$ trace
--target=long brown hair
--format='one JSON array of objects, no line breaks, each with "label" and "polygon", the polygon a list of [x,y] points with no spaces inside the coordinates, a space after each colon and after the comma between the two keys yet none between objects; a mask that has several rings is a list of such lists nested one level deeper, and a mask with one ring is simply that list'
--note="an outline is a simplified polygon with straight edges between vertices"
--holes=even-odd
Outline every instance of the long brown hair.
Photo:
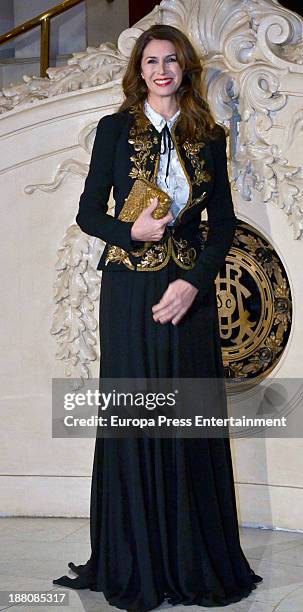
[{"label": "long brown hair", "polygon": [[176,93],[178,104],[181,111],[178,123],[181,144],[187,139],[192,141],[203,140],[206,136],[214,137],[216,133],[216,124],[211,114],[208,103],[204,99],[202,95],[201,75],[203,70],[198,56],[193,46],[185,34],[178,29],[169,25],[157,24],[152,26],[141,34],[134,45],[125,74],[122,81],[122,86],[125,99],[117,111],[120,112],[128,109],[135,113],[139,121],[143,126],[146,119],[143,109],[148,90],[145,82],[141,75],[141,61],[144,49],[151,39],[168,40],[174,44],[178,62],[183,72],[183,78],[180,86]]}]

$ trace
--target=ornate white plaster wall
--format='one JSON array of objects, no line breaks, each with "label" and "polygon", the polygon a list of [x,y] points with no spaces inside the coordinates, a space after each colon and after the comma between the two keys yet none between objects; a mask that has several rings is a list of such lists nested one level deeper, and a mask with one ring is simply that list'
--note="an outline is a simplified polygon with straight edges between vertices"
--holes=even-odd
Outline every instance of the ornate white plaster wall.
[{"label": "ornate white plaster wall", "polygon": [[[23,192],[26,185],[48,182],[56,173],[57,167],[69,157],[86,166],[89,154],[79,145],[78,134],[90,123],[96,124],[101,114],[110,112],[107,96],[98,88],[91,89],[57,97],[40,104],[35,108],[17,109],[1,119],[0,147],[5,154],[1,155],[0,186],[2,197],[1,249],[3,262],[1,334],[2,339],[1,378],[1,465],[2,513],[22,515],[87,515],[89,506],[89,486],[93,449],[93,440],[68,440],[52,439],[51,414],[51,378],[64,376],[63,363],[55,358],[57,346],[50,332],[55,307],[53,286],[57,275],[58,250],[62,245],[67,229],[73,223],[84,178],[74,173],[66,177],[57,190],[46,192],[36,191],[30,195]],[[97,359],[91,366],[91,375],[98,375]],[[79,237],[86,237],[75,227]]]},{"label": "ornate white plaster wall", "polygon": [[[1,478],[6,494],[4,512],[15,514],[88,515],[93,440],[51,440],[51,378],[64,376],[63,361],[55,359],[55,337],[59,337],[58,356],[71,351],[65,367],[74,375],[97,376],[97,330],[89,320],[79,340],[68,336],[69,322],[62,322],[70,307],[81,309],[81,279],[87,280],[102,246],[100,241],[85,236],[73,224],[88,162],[94,127],[101,116],[114,110],[121,99],[121,79],[134,39],[152,23],[170,23],[179,27],[191,38],[205,65],[205,93],[218,121],[231,128],[230,148],[232,155],[229,167],[237,216],[263,232],[279,253],[290,279],[294,307],[292,333],[287,347],[272,377],[300,377],[303,340],[303,321],[299,314],[302,301],[302,116],[302,19],[273,1],[249,0],[238,2],[231,0],[163,0],[160,6],[134,27],[121,33],[117,46],[104,44],[73,56],[66,67],[49,69],[49,79],[29,79],[18,87],[6,88],[0,97],[0,148],[1,152],[0,189],[4,196],[2,206],[1,243],[3,251],[3,314],[1,318],[5,349],[3,353],[1,399],[3,417]],[[232,442],[240,523],[303,529],[302,440],[296,439],[240,439]],[[62,269],[69,284],[64,303],[59,299],[62,291]],[[96,342],[88,354],[88,331],[94,335]],[[94,292],[88,296],[95,307],[94,316],[97,320],[97,302]],[[57,288],[54,299],[52,285],[56,280]],[[72,250],[73,259],[65,259]]]}]

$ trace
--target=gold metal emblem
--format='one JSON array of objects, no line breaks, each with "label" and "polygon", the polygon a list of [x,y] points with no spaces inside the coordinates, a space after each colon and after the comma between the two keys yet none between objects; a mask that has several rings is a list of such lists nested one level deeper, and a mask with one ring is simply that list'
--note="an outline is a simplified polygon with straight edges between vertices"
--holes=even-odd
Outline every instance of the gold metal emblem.
[{"label": "gold metal emblem", "polygon": [[[287,343],[291,327],[292,307],[291,292],[286,272],[280,259],[273,247],[260,232],[239,219],[233,244],[226,259],[225,272],[223,267],[216,279],[216,290],[223,361],[226,377],[232,383],[248,380],[258,382],[266,377],[275,367],[282,355]],[[202,222],[202,233],[206,232],[206,223]]]}]

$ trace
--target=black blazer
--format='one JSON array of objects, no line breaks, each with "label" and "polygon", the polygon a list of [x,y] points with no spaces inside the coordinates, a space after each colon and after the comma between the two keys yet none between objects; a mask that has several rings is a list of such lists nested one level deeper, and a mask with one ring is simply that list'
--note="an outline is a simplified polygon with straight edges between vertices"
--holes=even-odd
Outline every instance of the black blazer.
[{"label": "black blazer", "polygon": [[[142,176],[150,180],[155,178],[158,166],[161,135],[147,117],[145,127],[138,126],[135,114],[128,110],[103,116],[98,123],[89,170],[81,197],[76,222],[85,233],[99,238],[107,243],[97,266],[97,270],[104,270],[105,266],[112,271],[124,269],[146,269],[140,265],[142,258],[130,255],[145,244],[140,241],[134,241],[131,237],[131,228],[134,222],[125,222],[117,218],[136,178]],[[188,246],[193,248],[197,255],[194,266],[189,269],[182,265],[180,257],[181,277],[198,287],[200,296],[208,292],[224,262],[233,240],[237,222],[234,210],[227,170],[226,147],[226,139],[224,129],[218,126],[218,137],[214,142],[209,139],[199,143],[192,143],[187,140],[182,145],[178,145],[178,119],[172,129],[172,134],[179,158],[189,181],[190,193],[187,204],[180,212],[172,229],[167,225],[162,241],[154,241],[157,251],[167,245],[170,235],[180,244],[183,239]],[[202,247],[200,226],[202,210],[206,207],[208,219],[208,233],[206,242]],[[115,204],[115,216],[108,214],[108,202],[112,185]],[[154,273],[168,262],[156,266]],[[109,256],[113,249],[119,256]]]}]

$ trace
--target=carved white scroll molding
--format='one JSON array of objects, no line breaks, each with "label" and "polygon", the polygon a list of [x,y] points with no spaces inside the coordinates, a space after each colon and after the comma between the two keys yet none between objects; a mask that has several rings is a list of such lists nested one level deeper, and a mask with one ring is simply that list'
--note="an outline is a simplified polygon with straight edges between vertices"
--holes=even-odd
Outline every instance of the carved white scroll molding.
[{"label": "carved white scroll molding", "polygon": [[[52,322],[51,333],[55,338],[58,346],[56,354],[57,359],[63,360],[65,367],[65,376],[84,380],[90,377],[90,364],[98,359],[98,321],[95,316],[95,304],[99,298],[101,275],[96,269],[105,245],[104,241],[90,236],[82,232],[77,224],[73,224],[67,228],[66,233],[58,250],[58,257],[56,265],[57,276],[54,287],[54,295],[55,309]],[[53,191],[58,189],[64,179],[71,174],[76,174],[86,177],[89,166],[76,160],[66,160],[58,166],[54,179],[48,184],[27,185],[25,189],[26,193],[33,193],[36,189],[44,191]],[[90,157],[97,123],[93,122],[81,130],[78,139],[79,143],[87,152]],[[112,198],[109,204],[109,213],[114,214],[114,203]]]},{"label": "carved white scroll molding", "polygon": [[5,87],[0,93],[0,113],[9,111],[17,106],[37,103],[41,100],[77,90],[98,86],[102,89],[110,89],[121,85],[121,75],[124,73],[128,58],[123,56],[115,44],[111,43],[103,43],[98,47],[88,47],[85,52],[73,53],[72,58],[68,59],[67,64],[59,67],[51,67],[47,69],[47,78],[24,75],[22,83]]},{"label": "carved white scroll molding", "polygon": [[[24,193],[31,194],[38,190],[45,191],[47,192],[56,190],[69,175],[78,175],[85,179],[89,169],[89,163],[81,162],[73,158],[62,161],[57,168],[54,176],[50,183],[29,184],[24,187]],[[97,124],[96,121],[89,124],[82,129],[78,135],[78,143],[83,150],[88,154],[89,158],[91,157],[92,148],[95,137]]]},{"label": "carved white scroll molding", "polygon": [[58,258],[56,266],[57,278],[54,287],[54,300],[56,306],[51,327],[51,331],[57,342],[56,359],[63,360],[65,367],[65,376],[86,380],[90,377],[90,364],[98,358],[98,322],[95,316],[95,303],[99,297],[100,291],[100,274],[96,270],[97,263],[103,249],[101,241],[97,238],[93,239],[82,232],[77,224],[73,224],[67,230],[58,252]]}]

